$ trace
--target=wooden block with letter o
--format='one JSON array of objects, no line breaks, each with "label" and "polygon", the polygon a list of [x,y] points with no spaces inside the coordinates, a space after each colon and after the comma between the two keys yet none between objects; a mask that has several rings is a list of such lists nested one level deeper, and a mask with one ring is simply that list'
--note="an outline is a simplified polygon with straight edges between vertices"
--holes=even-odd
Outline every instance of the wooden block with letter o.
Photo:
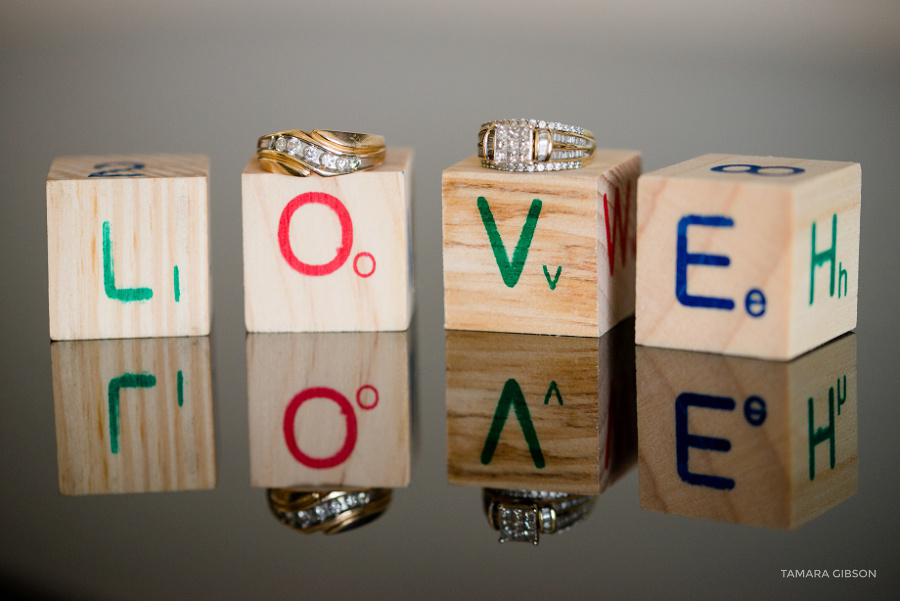
[{"label": "wooden block with letter o", "polygon": [[640,506],[648,510],[736,523],[779,528],[796,528],[856,494],[858,478],[856,337],[851,333],[789,363],[676,350],[641,347],[637,349]]},{"label": "wooden block with letter o", "polygon": [[411,213],[412,149],[388,147],[385,163],[376,169],[332,177],[299,177],[263,171],[254,157],[243,172],[243,221],[245,317],[248,332],[352,331],[403,330],[409,327],[413,306],[413,288],[411,264]]},{"label": "wooden block with letter o", "polygon": [[251,334],[247,337],[248,390],[251,480],[253,486],[279,488],[383,487],[406,487],[409,483],[411,462],[409,332],[343,333]]},{"label": "wooden block with letter o", "polygon": [[636,340],[638,344],[733,354],[783,360],[790,359],[856,327],[857,312],[861,175],[858,163],[710,154],[641,176],[638,194],[638,257],[636,315]]},{"label": "wooden block with letter o", "polygon": [[160,155],[96,156],[59,157],[53,162],[47,180],[47,211],[50,335],[53,340],[203,335],[210,332],[211,301],[210,294],[208,188],[209,161],[206,156],[166,154]]},{"label": "wooden block with letter o", "polygon": [[599,337],[634,311],[635,209],[636,180],[640,172],[640,153],[632,151],[598,149],[591,163],[580,169],[549,172],[503,172],[482,167],[478,156],[467,159],[443,171],[443,226],[445,326],[454,329]]}]

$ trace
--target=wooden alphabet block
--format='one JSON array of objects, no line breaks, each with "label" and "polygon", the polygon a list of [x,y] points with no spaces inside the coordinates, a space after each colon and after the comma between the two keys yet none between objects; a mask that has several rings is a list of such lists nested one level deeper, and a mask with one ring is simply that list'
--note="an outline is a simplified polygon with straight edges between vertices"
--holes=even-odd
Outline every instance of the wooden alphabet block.
[{"label": "wooden alphabet block", "polygon": [[211,310],[209,270],[208,157],[197,155],[166,154],[160,155],[96,156],[59,157],[53,162],[47,180],[47,210],[50,337],[55,340],[200,335],[209,335]]},{"label": "wooden alphabet block", "polygon": [[599,337],[634,311],[635,209],[636,180],[640,172],[640,154],[634,151],[598,150],[593,161],[581,169],[538,173],[505,172],[482,168],[479,157],[471,157],[443,171],[443,226],[445,326],[454,329]]},{"label": "wooden alphabet block", "polygon": [[411,211],[412,149],[388,148],[385,163],[380,168],[333,177],[298,177],[262,171],[254,157],[243,172],[243,231],[246,328],[251,332],[354,331],[403,330],[409,327],[413,306],[413,287],[411,265]]},{"label": "wooden alphabet block", "polygon": [[772,359],[791,359],[856,327],[857,313],[861,176],[860,164],[765,157],[710,154],[641,176],[638,188],[638,251],[636,340],[638,344],[733,354]]},{"label": "wooden alphabet block", "polygon": [[361,333],[251,334],[247,339],[251,481],[255,487],[290,488],[406,487],[410,478],[410,406],[409,337],[407,332]]},{"label": "wooden alphabet block", "polygon": [[634,359],[632,324],[629,320],[600,339],[451,331],[447,331],[447,471],[450,484],[507,489],[530,489],[578,494],[597,495],[633,465],[635,456]]},{"label": "wooden alphabet block", "polygon": [[856,340],[852,333],[789,363],[643,347],[637,348],[640,507],[659,512],[776,528],[796,528],[856,494],[858,478]]},{"label": "wooden alphabet block", "polygon": [[58,342],[51,345],[52,371],[60,493],[66,495],[148,492],[211,489],[216,486],[216,469],[209,348],[208,337],[139,339]]}]

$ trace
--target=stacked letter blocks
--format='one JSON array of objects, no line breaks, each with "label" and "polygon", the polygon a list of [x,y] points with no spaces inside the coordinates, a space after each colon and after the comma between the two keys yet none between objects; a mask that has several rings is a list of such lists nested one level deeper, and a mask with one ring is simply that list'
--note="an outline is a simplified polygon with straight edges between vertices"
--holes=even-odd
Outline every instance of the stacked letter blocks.
[{"label": "stacked letter blocks", "polygon": [[411,218],[412,150],[388,147],[385,163],[376,169],[332,177],[297,177],[263,171],[254,157],[243,172],[243,224],[245,307],[246,328],[252,332],[407,330],[412,315]]},{"label": "stacked letter blocks", "polygon": [[641,176],[638,195],[638,250],[636,340],[639,344],[786,360],[797,356],[856,327],[857,303],[861,178],[860,164],[765,157],[710,154]]},{"label": "stacked letter blocks", "polygon": [[172,154],[140,156],[84,156],[56,158],[47,177],[49,299],[51,336],[52,340],[203,335],[209,334],[210,316],[208,188],[209,161],[205,156]]},{"label": "stacked letter blocks", "polygon": [[580,169],[542,173],[504,172],[483,168],[479,158],[473,156],[443,171],[443,217],[445,326],[453,329],[598,337],[634,311],[635,204],[636,181],[640,171],[640,154],[634,151],[597,150],[592,161]]}]

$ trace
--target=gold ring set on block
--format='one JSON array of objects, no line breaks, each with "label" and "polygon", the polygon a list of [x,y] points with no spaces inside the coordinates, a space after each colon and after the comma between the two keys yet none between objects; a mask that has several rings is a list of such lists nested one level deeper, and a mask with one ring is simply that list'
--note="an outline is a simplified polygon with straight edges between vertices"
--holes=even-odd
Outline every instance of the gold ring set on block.
[{"label": "gold ring set on block", "polygon": [[[486,168],[516,172],[538,172],[577,169],[589,162],[596,147],[594,134],[581,127],[532,119],[503,119],[483,123],[478,134],[478,155]],[[310,133],[303,130],[290,130],[262,136],[258,139],[257,155],[261,168],[271,172],[304,177],[314,173],[321,176],[336,176],[377,167],[385,163],[385,137],[373,134],[317,129]]]}]

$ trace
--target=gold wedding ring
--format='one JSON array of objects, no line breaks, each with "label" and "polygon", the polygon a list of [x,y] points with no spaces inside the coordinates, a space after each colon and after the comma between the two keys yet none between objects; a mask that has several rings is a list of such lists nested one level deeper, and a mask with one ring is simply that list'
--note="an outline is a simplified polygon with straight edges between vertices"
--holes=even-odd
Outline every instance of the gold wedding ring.
[{"label": "gold wedding ring", "polygon": [[392,488],[374,488],[355,490],[312,491],[286,488],[268,489],[267,495],[269,506],[274,515],[281,523],[306,534],[322,531],[326,535],[338,534],[367,524],[381,516],[386,510],[392,500]]},{"label": "gold wedding ring", "polygon": [[594,134],[581,127],[532,119],[505,119],[483,123],[478,134],[478,153],[484,167],[506,171],[529,172],[553,171],[580,168],[590,160],[596,147]]},{"label": "gold wedding ring", "polygon": [[301,130],[289,130],[259,137],[257,155],[261,167],[267,171],[297,176],[308,176],[314,173],[323,176],[335,176],[373,168],[383,164],[386,152],[384,139],[381,135],[329,130],[315,130],[311,133]]}]

